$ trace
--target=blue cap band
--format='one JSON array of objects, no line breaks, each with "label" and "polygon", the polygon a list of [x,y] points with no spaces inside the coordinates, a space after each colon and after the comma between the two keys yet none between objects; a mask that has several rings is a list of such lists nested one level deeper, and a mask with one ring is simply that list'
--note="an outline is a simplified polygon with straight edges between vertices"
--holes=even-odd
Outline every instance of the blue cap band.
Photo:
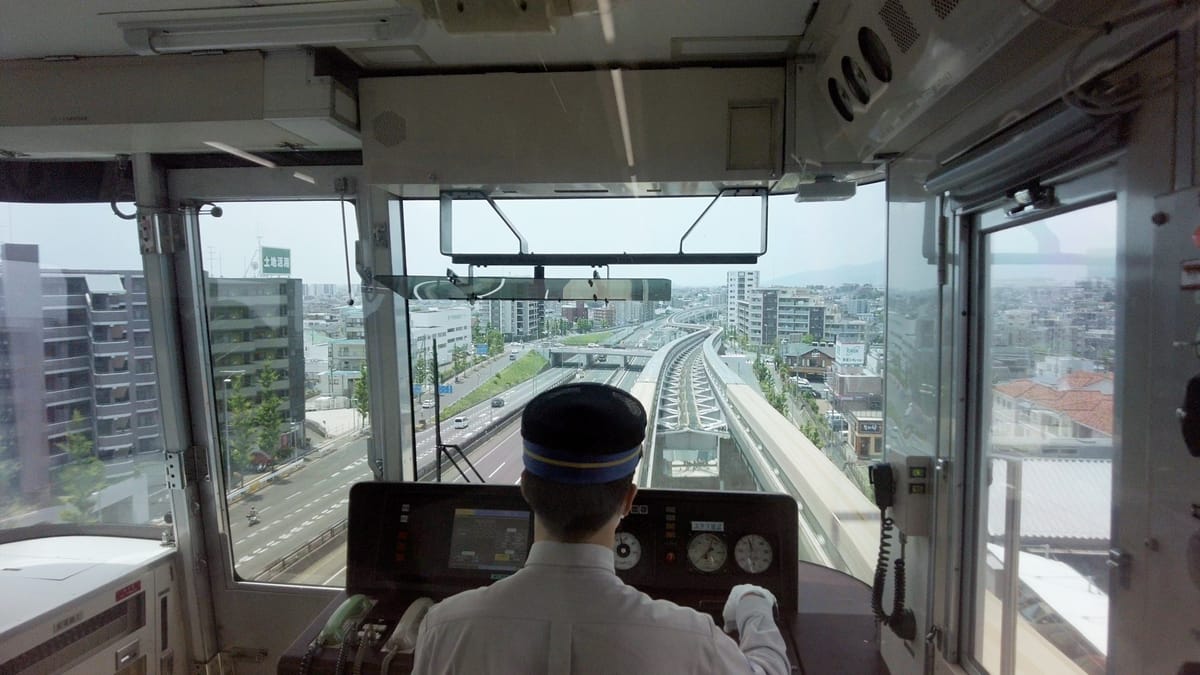
[{"label": "blue cap band", "polygon": [[531,441],[524,440],[523,462],[526,470],[535,475],[556,482],[574,484],[596,484],[609,482],[633,474],[642,454],[640,445],[632,449],[612,454],[596,455],[587,455],[565,452],[537,444]]}]

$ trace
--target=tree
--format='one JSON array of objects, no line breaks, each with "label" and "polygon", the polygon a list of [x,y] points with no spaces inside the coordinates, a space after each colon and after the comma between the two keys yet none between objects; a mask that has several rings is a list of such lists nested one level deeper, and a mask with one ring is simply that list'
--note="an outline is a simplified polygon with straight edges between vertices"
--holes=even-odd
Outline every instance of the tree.
[{"label": "tree", "polygon": [[584,318],[580,318],[575,321],[575,329],[577,333],[587,333],[592,329],[593,323],[590,319]]},{"label": "tree", "polygon": [[504,341],[503,336],[498,330],[492,329],[487,332],[487,338],[488,352],[489,356],[495,356],[503,354],[504,350]]},{"label": "tree", "polygon": [[356,408],[359,414],[362,425],[366,426],[366,421],[370,411],[368,378],[367,367],[365,363],[361,366],[360,377],[355,384],[354,390],[354,394],[356,401]]},{"label": "tree", "polygon": [[283,448],[281,448],[280,439],[283,429],[283,415],[280,409],[282,398],[271,389],[280,377],[277,371],[265,363],[258,373],[258,384],[262,391],[259,405],[254,413],[253,420],[258,449],[276,459],[282,459]]},{"label": "tree", "polygon": [[250,461],[250,455],[256,443],[256,433],[255,412],[253,404],[243,391],[245,375],[239,373],[230,378],[226,390],[227,399],[225,409],[225,447],[228,484],[232,484],[233,473],[244,471]]},{"label": "tree", "polygon": [[423,386],[427,384],[431,373],[430,365],[424,353],[419,353],[415,363],[414,362],[413,371],[414,383]]},{"label": "tree", "polygon": [[64,441],[58,444],[58,448],[69,456],[68,464],[62,469],[59,478],[59,486],[63,493],[59,500],[66,506],[59,515],[64,522],[78,523],[96,522],[98,518],[96,512],[96,496],[107,484],[103,463],[93,453],[93,441],[86,433],[84,428],[86,424],[81,413],[76,410],[71,417],[70,430]]},{"label": "tree", "polygon": [[463,372],[467,367],[469,358],[467,348],[463,345],[456,345],[452,352],[452,369],[456,372]]}]

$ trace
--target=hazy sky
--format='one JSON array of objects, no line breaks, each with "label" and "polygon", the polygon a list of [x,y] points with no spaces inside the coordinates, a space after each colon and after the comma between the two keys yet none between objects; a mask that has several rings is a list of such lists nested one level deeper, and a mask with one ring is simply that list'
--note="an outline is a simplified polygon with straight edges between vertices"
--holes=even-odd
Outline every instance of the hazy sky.
[{"label": "hazy sky", "polygon": [[[680,237],[710,201],[706,198],[530,200],[501,202],[501,209],[528,240],[532,252],[575,251],[638,252],[676,251]],[[223,203],[224,217],[201,216],[205,268],[216,276],[253,276],[259,244],[292,249],[292,275],[308,282],[345,284],[341,215],[337,202]],[[787,196],[769,198],[768,251],[757,264],[765,284],[797,272],[883,261],[886,212],[883,184],[863,186],[856,197],[845,202],[797,204]],[[134,222],[116,218],[108,205],[33,205],[0,203],[0,242],[39,243],[42,267],[133,269],[141,267]],[[1116,204],[1109,202],[994,236],[995,249],[1010,253],[1091,254],[1111,255],[1115,245]],[[755,250],[759,243],[760,205],[756,198],[719,201],[688,239],[687,252]],[[405,213],[410,274],[441,275],[450,266],[465,274],[465,266],[453,266],[438,252],[438,206],[436,201],[408,201]],[[459,202],[455,207],[455,251],[516,252],[516,241],[485,202]],[[668,277],[679,286],[723,285],[726,271],[751,266],[614,266],[612,277]],[[1085,277],[1090,271],[1082,265],[1006,265],[996,271],[1003,277],[1048,273],[1054,278]],[[920,260],[923,208],[919,206],[894,226],[913,231],[897,243],[906,259]],[[531,275],[529,268],[496,268],[477,269],[477,275]],[[923,264],[911,270],[913,287],[926,286],[933,271]],[[591,276],[590,268],[549,268],[550,277]],[[352,257],[355,235],[352,207],[346,207]],[[896,268],[892,279],[903,287],[906,271]],[[909,213],[899,206],[896,215]]]},{"label": "hazy sky", "polygon": [[[707,204],[708,198],[647,198],[639,199],[574,199],[501,202],[505,213],[528,240],[533,252],[567,251],[654,252],[677,250],[679,239]],[[345,284],[341,215],[337,202],[223,203],[223,218],[201,217],[202,254],[208,271],[219,276],[253,275],[258,245],[291,248],[292,275],[308,282]],[[844,203],[798,204],[786,196],[769,198],[768,250],[757,266],[766,282],[807,268],[820,269],[883,260],[885,205],[882,184],[862,187],[857,197]],[[116,218],[108,205],[44,205],[0,204],[0,241],[39,244],[42,267],[140,268],[135,223]],[[759,245],[760,202],[755,198],[721,200],[694,231],[685,249],[690,252],[755,251]],[[437,201],[406,202],[406,238],[411,274],[443,274],[450,262],[438,252]],[[516,252],[516,241],[484,201],[455,205],[455,250]],[[669,277],[679,285],[722,285],[727,270],[753,267],[683,266],[613,267],[612,277],[644,276]],[[590,276],[590,268],[550,268],[547,276]],[[529,269],[490,268],[476,272],[484,275],[531,274]],[[355,235],[352,207],[347,208],[352,255]]]}]

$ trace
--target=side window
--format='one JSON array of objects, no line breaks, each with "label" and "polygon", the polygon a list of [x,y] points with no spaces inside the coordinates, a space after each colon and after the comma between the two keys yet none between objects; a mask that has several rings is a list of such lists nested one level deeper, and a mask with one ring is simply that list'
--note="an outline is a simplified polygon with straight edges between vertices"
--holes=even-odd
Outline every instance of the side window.
[{"label": "side window", "polygon": [[[10,225],[0,251],[0,528],[10,528],[49,523],[84,523],[139,524],[161,523],[169,505],[165,485],[161,423],[154,371],[130,367],[130,363],[153,362],[145,280],[134,223],[117,219],[108,205],[0,204],[0,219]],[[130,339],[143,334],[147,342]]]},{"label": "side window", "polygon": [[1110,202],[984,235],[986,268],[981,403],[980,519],[976,522],[975,659],[991,673],[1012,672],[1013,663],[1036,662],[1047,672],[1104,673],[1107,653],[1109,576],[1106,561],[1110,541],[1113,462],[1114,374],[1117,358],[1115,336],[1116,203]]},{"label": "side window", "polygon": [[[344,535],[350,485],[373,477],[365,461],[370,426],[365,337],[360,330],[362,313],[357,283],[352,290],[356,300],[351,303],[345,280],[340,205],[335,201],[225,204],[223,218],[201,218],[209,335],[218,427],[235,568],[242,579],[313,585],[344,584]],[[349,223],[355,221],[351,205],[344,205]]]}]

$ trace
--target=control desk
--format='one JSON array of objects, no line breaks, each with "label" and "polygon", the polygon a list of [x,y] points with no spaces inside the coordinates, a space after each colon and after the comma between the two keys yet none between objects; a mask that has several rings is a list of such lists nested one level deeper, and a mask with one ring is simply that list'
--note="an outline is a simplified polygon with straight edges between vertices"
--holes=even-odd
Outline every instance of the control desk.
[{"label": "control desk", "polygon": [[[519,570],[533,541],[533,516],[516,486],[366,482],[351,489],[347,552],[347,595],[356,599],[339,598],[300,636],[279,662],[279,673],[351,672],[356,664],[360,672],[409,672],[412,662],[411,645],[425,597],[435,601],[461,591],[485,585]],[[797,503],[789,496],[778,494],[685,491],[640,489],[630,515],[623,519],[614,544],[615,567],[620,578],[653,597],[667,599],[712,615],[719,626],[727,594],[735,584],[750,583],[769,588],[779,601],[779,622],[796,672],[886,672],[878,656],[877,634],[869,607],[869,589],[863,584],[834,570],[798,563]],[[805,621],[832,614],[821,627],[805,627]],[[845,645],[849,651],[841,655],[829,639]],[[829,659],[834,670],[822,670],[819,662]],[[818,608],[818,613],[807,612],[803,604]]]}]

